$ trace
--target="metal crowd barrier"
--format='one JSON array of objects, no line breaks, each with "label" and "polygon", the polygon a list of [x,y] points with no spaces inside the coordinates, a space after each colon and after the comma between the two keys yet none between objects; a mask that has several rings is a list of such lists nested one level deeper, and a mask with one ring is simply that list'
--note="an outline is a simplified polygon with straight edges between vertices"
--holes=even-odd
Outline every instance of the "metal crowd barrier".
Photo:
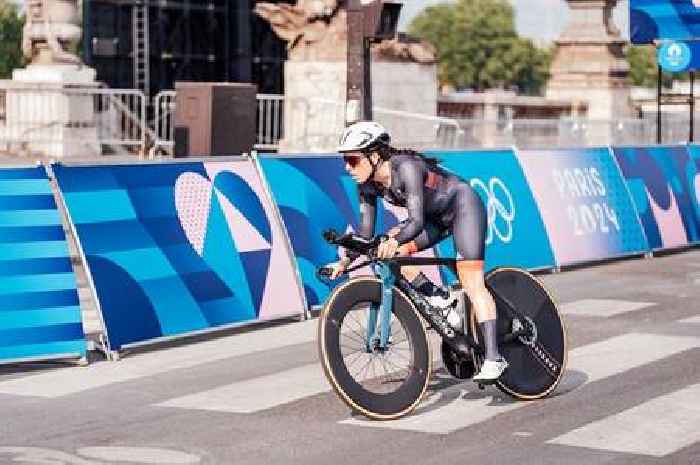
[{"label": "metal crowd barrier", "polygon": [[143,155],[146,149],[149,128],[144,124],[146,117],[146,100],[144,94],[139,90],[80,87],[54,87],[42,84],[10,83],[0,87],[0,151],[6,154],[26,154],[53,157],[60,157],[67,153],[73,156],[92,156],[104,154]]}]

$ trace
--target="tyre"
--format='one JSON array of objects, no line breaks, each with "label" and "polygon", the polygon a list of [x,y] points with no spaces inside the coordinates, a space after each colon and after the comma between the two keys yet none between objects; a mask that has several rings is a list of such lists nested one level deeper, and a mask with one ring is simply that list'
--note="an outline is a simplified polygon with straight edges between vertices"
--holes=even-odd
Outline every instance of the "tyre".
[{"label": "tyre", "polygon": [[329,298],[319,317],[318,341],[320,358],[325,373],[333,389],[350,408],[372,419],[383,420],[395,419],[410,413],[419,403],[427,388],[431,372],[431,357],[426,331],[414,306],[402,292],[394,287],[389,343],[385,350],[367,346],[368,324],[371,306],[378,308],[381,301],[382,284],[377,278],[361,277],[349,281],[336,288]]},{"label": "tyre", "polygon": [[[544,397],[552,393],[560,381],[566,368],[568,347],[565,327],[555,303],[548,292],[536,278],[524,270],[512,268],[496,269],[487,275],[485,280],[493,291],[497,309],[497,322],[499,342],[499,350],[510,365],[495,384],[500,390],[519,399],[531,400]],[[483,341],[474,313],[469,323],[471,331],[477,341]],[[531,328],[527,336],[517,336],[510,341],[503,341],[509,334],[522,329],[525,325]],[[500,300],[499,296],[510,303],[524,318],[513,315]],[[481,365],[484,356],[479,356],[476,364]]]}]

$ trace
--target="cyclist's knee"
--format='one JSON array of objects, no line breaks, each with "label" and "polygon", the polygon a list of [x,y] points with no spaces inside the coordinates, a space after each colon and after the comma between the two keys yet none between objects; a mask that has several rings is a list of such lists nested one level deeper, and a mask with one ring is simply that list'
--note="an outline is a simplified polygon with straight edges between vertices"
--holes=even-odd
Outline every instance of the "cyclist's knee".
[{"label": "cyclist's knee", "polygon": [[411,241],[400,246],[399,247],[397,252],[399,256],[409,256],[419,251],[418,246],[416,242],[415,241]]},{"label": "cyclist's knee", "polygon": [[410,282],[411,282],[419,275],[421,271],[419,267],[417,266],[405,266],[401,268],[401,274]]}]

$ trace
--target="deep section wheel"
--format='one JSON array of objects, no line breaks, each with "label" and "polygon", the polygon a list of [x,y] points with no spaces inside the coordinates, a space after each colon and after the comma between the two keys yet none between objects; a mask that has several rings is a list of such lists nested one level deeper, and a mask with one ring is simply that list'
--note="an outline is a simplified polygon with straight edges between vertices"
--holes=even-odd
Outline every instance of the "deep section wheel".
[{"label": "deep section wheel", "polygon": [[376,278],[364,277],[351,280],[341,285],[332,293],[320,315],[318,340],[320,357],[324,371],[333,388],[343,401],[354,410],[370,418],[384,420],[398,418],[412,411],[420,401],[427,387],[431,371],[431,358],[425,329],[414,307],[404,294],[394,288],[392,314],[390,320],[391,331],[387,347],[382,349],[377,341],[368,338],[373,320],[370,315],[373,307],[377,309],[381,301],[381,282]]}]

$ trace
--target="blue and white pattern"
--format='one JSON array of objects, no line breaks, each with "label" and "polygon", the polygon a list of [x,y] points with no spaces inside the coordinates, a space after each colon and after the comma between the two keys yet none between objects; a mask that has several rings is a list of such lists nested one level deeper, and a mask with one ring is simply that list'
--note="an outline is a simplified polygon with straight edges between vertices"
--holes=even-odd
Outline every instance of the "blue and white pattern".
[{"label": "blue and white pattern", "polygon": [[86,347],[76,283],[62,222],[45,169],[41,167],[0,169],[0,361],[31,359],[45,359],[68,356],[84,356]]}]

